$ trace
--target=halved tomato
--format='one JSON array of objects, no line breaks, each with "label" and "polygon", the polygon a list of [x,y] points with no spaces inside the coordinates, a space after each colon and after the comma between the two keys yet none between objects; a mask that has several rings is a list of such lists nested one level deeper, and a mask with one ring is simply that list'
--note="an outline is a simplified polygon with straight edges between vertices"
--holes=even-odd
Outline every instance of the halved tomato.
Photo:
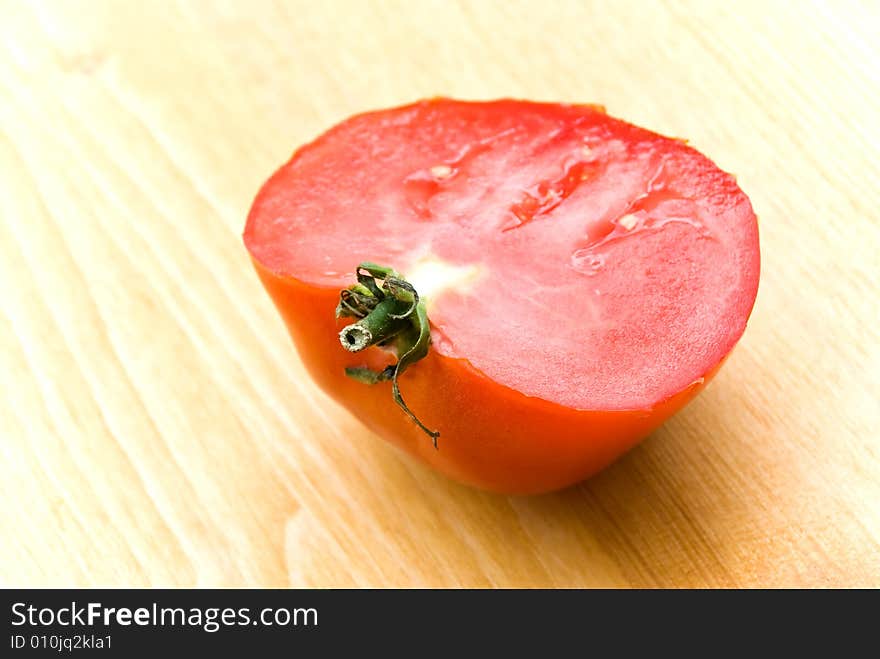
[{"label": "halved tomato", "polygon": [[[756,296],[759,276],[758,229],[752,207],[732,176],[680,140],[667,138],[606,115],[600,107],[514,101],[474,102],[434,99],[402,107],[351,117],[302,148],[260,189],[249,215],[244,238],[261,279],[285,321],[304,362],[317,384],[380,435],[454,479],[499,492],[532,493],[560,488],[588,477],[621,455],[689,401],[713,375],[743,333]],[[339,334],[352,321],[361,322],[385,298],[393,298],[394,321],[364,349],[352,353],[352,330]],[[428,320],[431,344],[396,374],[406,410],[391,397],[393,368],[419,337],[413,290]],[[384,266],[378,270],[358,270],[363,261]],[[439,433],[436,447],[426,430]]]}]

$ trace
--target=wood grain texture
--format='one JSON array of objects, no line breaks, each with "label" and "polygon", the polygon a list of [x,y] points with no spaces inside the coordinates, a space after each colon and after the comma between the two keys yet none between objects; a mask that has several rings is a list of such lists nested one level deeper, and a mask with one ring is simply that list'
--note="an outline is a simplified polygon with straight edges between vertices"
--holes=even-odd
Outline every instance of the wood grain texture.
[{"label": "wood grain texture", "polygon": [[[0,0],[0,346],[2,350],[0,418],[0,581],[20,585],[587,586],[880,586],[880,220],[880,51],[880,4],[873,2],[381,2],[64,2]],[[505,498],[460,487],[417,465],[365,430],[311,384],[246,257],[239,234],[259,183],[300,144],[349,114],[439,94],[468,98],[516,97],[604,103],[611,113],[691,142],[738,176],[761,218],[763,273],[758,300],[746,335],[716,380],[694,403],[609,470],[582,485],[542,498]]]}]

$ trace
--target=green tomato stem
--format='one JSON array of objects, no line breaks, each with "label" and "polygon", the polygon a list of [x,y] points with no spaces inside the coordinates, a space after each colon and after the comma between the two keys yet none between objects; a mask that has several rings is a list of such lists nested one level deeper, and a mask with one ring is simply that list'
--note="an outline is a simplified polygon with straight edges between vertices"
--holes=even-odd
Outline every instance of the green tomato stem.
[{"label": "green tomato stem", "polygon": [[410,419],[432,439],[434,447],[438,448],[439,432],[428,429],[405,403],[400,391],[398,379],[404,370],[427,355],[430,347],[430,327],[425,306],[413,286],[392,269],[367,262],[358,265],[357,273],[358,283],[342,291],[336,313],[337,317],[351,317],[359,319],[341,330],[339,337],[341,345],[350,352],[358,352],[374,345],[393,347],[398,357],[397,363],[377,372],[365,367],[345,368],[346,375],[362,383],[371,384],[390,380],[392,384],[392,398]]},{"label": "green tomato stem", "polygon": [[372,345],[379,344],[388,340],[411,325],[405,318],[399,318],[396,314],[400,309],[401,303],[394,298],[387,297],[376,305],[370,313],[356,322],[343,328],[339,335],[342,346],[351,352],[358,352]]}]

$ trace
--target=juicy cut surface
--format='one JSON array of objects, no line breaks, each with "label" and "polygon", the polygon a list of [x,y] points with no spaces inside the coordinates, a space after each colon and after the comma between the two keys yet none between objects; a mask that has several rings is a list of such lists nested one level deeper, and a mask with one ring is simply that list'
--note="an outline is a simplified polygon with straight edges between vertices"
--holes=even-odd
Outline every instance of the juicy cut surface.
[{"label": "juicy cut surface", "polygon": [[610,118],[597,108],[510,101],[470,103],[438,99],[350,118],[302,149],[268,181],[253,204],[244,239],[254,258],[271,271],[316,286],[343,288],[353,283],[357,263],[367,260],[393,267],[428,293],[433,349],[449,357],[463,358],[494,381],[525,394],[579,409],[647,409],[700,379],[726,355],[742,334],[756,295],[759,270],[757,223],[749,201],[730,176],[683,143]]}]

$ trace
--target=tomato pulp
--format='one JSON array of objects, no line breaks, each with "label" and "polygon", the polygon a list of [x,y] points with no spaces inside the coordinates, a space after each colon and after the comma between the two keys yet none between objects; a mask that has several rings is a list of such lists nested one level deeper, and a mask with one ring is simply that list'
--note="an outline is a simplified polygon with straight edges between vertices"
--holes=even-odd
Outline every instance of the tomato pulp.
[{"label": "tomato pulp", "polygon": [[[689,401],[707,383],[743,333],[756,296],[759,276],[758,229],[752,206],[733,178],[681,140],[668,138],[608,116],[600,107],[515,101],[473,102],[436,99],[352,117],[303,147],[263,185],[253,204],[243,236],[259,275],[287,325],[306,367],[320,386],[378,434],[451,477],[492,491],[534,493],[560,488],[592,475],[638,442]],[[441,432],[438,447],[393,403],[388,382],[369,385],[345,376],[346,367],[383,368],[396,359],[387,349],[375,346],[354,354],[341,347],[338,331],[352,320],[334,317],[340,290],[351,285],[362,260],[389,266],[406,276],[426,303],[432,343],[428,354],[399,377],[400,390],[411,410],[428,426]]]}]

